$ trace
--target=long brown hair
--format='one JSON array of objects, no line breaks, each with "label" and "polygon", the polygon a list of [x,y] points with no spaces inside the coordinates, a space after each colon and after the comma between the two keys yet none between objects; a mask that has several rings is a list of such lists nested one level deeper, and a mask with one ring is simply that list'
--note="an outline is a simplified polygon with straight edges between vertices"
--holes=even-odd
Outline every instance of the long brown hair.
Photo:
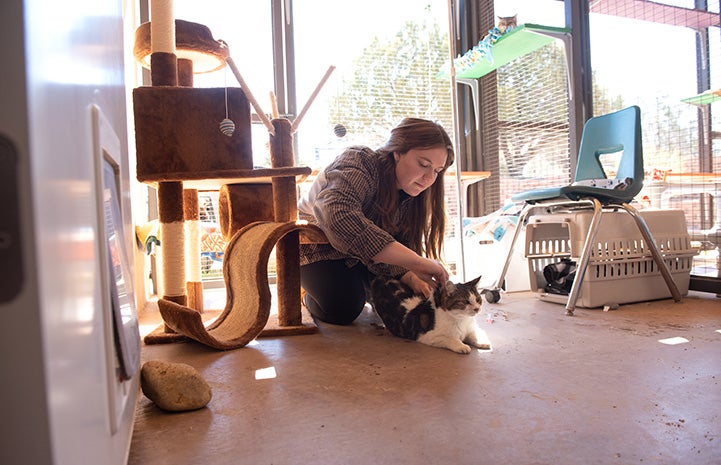
[{"label": "long brown hair", "polygon": [[[441,125],[431,121],[417,118],[405,118],[391,132],[389,140],[377,152],[380,159],[380,175],[378,192],[379,204],[382,214],[382,228],[403,238],[408,241],[408,246],[417,253],[433,259],[440,259],[442,254],[443,237],[446,219],[445,210],[444,179],[445,170],[454,163],[454,153],[450,137]],[[433,184],[411,201],[406,220],[396,226],[393,222],[394,215],[398,208],[399,196],[396,186],[395,162],[394,153],[402,155],[413,149],[429,149],[442,147],[447,150],[446,163]]]}]

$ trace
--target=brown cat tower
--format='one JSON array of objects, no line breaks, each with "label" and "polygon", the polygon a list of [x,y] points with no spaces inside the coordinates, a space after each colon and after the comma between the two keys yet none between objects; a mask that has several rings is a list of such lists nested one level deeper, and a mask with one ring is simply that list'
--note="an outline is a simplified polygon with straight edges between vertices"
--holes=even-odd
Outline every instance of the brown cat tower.
[{"label": "brown cat tower", "polygon": [[[160,231],[161,285],[163,293],[158,305],[165,324],[145,337],[145,343],[165,343],[191,339],[221,350],[243,347],[255,337],[312,333],[318,329],[301,309],[299,241],[323,242],[326,238],[318,228],[297,223],[297,184],[311,173],[310,167],[294,167],[292,136],[302,116],[333,68],[329,69],[308,103],[293,123],[276,115],[270,121],[260,109],[230,57],[227,44],[213,39],[208,28],[199,24],[172,19],[172,13],[151,11],[156,24],[146,22],[136,30],[135,57],[142,63],[150,66],[152,86],[134,88],[133,95],[137,156],[137,180],[157,187]],[[197,194],[199,190],[218,190],[221,233],[228,242],[224,255],[223,272],[227,293],[226,307],[217,319],[206,327],[202,319],[202,284],[198,277],[186,281],[186,234],[188,224],[198,220]],[[250,103],[268,129],[270,140],[271,168],[253,169]],[[233,71],[242,88],[192,88],[192,74],[222,69],[227,63]],[[269,256],[275,246],[277,263],[277,319],[270,316],[271,298],[267,270]],[[199,256],[199,250],[190,249],[189,254]]]}]

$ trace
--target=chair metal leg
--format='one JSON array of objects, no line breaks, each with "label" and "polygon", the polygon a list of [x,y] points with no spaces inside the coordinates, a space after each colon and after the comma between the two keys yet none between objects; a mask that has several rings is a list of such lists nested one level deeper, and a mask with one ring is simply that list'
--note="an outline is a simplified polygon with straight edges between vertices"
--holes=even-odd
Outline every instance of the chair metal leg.
[{"label": "chair metal leg", "polygon": [[641,217],[636,209],[627,203],[620,204],[620,206],[631,215],[640,231],[646,244],[650,249],[653,259],[662,275],[670,292],[675,302],[680,302],[682,297],[667,265],[664,260],[662,255],[644,219]]},{"label": "chair metal leg", "polygon": [[569,295],[566,306],[566,315],[573,316],[575,307],[588,264],[590,259],[592,248],[595,244],[595,240],[599,227],[602,214],[602,205],[596,198],[584,199],[590,201],[593,205],[594,210],[579,261],[577,264],[576,273]]},{"label": "chair metal leg", "polygon": [[532,205],[526,205],[521,211],[514,233],[504,265],[495,285],[495,290],[500,290],[502,286],[509,267],[511,262],[516,243],[528,215],[534,208]]}]

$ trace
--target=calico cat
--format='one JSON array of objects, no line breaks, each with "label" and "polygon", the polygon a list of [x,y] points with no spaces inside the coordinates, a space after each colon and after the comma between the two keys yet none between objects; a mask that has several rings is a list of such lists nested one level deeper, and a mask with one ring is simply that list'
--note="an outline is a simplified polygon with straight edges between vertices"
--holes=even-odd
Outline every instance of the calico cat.
[{"label": "calico cat", "polygon": [[480,277],[466,283],[456,284],[449,281],[446,285],[436,289],[430,299],[414,294],[410,288],[399,280],[386,277],[377,277],[371,284],[371,296],[374,308],[390,333],[395,336],[413,340],[436,347],[446,348],[458,353],[469,354],[472,346],[481,349],[490,349],[491,347],[484,332],[476,326],[475,317],[481,308],[481,296],[477,288]]}]

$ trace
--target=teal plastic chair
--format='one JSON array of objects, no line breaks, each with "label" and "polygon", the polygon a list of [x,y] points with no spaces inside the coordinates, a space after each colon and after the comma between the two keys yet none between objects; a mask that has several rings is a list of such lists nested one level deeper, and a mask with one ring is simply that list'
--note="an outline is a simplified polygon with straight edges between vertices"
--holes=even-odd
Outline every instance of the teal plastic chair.
[{"label": "teal plastic chair", "polygon": [[[589,261],[603,211],[626,211],[631,215],[651,253],[653,259],[661,273],[675,302],[681,301],[681,296],[661,253],[645,221],[630,203],[643,187],[644,172],[641,133],[640,108],[635,105],[622,110],[589,119],[584,126],[574,180],[570,185],[530,190],[512,195],[513,202],[524,202],[505,263],[494,289],[496,301],[500,299],[499,291],[504,282],[518,237],[534,213],[546,213],[570,208],[577,209],[581,208],[592,209],[593,213],[566,306],[566,315],[573,315],[581,286]],[[602,163],[605,157],[618,158],[614,177],[609,179]]]}]

